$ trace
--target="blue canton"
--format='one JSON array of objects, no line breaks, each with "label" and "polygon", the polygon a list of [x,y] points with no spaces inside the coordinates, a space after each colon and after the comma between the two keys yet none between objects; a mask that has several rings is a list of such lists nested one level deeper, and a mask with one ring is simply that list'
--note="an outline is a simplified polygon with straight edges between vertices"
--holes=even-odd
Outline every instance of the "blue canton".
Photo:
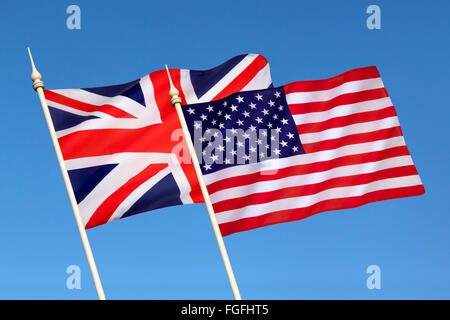
[{"label": "blue canton", "polygon": [[232,166],[248,164],[276,158],[283,158],[305,153],[292,115],[289,110],[283,87],[260,90],[238,92],[223,99],[211,102],[187,105],[183,106],[183,111],[201,166],[203,174],[208,174]]}]

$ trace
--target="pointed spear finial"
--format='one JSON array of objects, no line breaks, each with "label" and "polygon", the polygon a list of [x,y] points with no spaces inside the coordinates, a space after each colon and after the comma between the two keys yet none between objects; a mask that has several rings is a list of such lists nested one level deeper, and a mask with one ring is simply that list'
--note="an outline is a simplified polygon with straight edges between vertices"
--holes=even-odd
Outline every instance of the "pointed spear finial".
[{"label": "pointed spear finial", "polygon": [[170,84],[170,89],[169,94],[172,99],[171,100],[172,105],[175,106],[176,103],[179,103],[181,106],[182,100],[179,96],[179,92],[177,88],[174,85],[171,78],[169,70],[166,63],[165,67],[168,75],[168,76]]},{"label": "pointed spear finial", "polygon": [[27,47],[31,63],[32,67],[31,80],[32,78],[33,84],[33,89],[36,90],[39,88],[44,88],[44,82],[40,79],[42,79],[42,76],[38,71],[35,66],[30,49],[31,48]]}]

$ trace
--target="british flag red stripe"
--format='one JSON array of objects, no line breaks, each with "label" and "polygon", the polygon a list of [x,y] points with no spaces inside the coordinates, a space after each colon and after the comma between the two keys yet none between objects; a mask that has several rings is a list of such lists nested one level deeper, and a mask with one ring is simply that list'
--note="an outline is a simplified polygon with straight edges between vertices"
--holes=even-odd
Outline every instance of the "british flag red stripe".
[{"label": "british flag red stripe", "polygon": [[[286,101],[297,128],[301,144],[305,153],[278,159],[230,167],[204,175],[222,235],[226,235],[278,223],[298,220],[323,211],[351,208],[376,201],[423,194],[425,190],[406,146],[396,112],[376,67],[368,67],[349,71],[334,78],[316,81],[299,81],[280,88],[286,95]],[[275,170],[276,174],[264,174],[268,169]]]},{"label": "british flag red stripe", "polygon": [[[91,228],[120,218],[163,207],[203,201],[194,169],[189,158],[176,112],[170,103],[168,78],[165,71],[158,71],[135,81],[120,85],[105,87],[80,89],[46,90],[45,94],[55,127],[59,142],[86,229]],[[184,101],[196,102],[214,100],[229,92],[258,89],[271,87],[270,69],[266,59],[256,53],[238,56],[213,69],[202,71],[179,69],[170,70],[171,76],[176,86],[181,89],[180,95]]]}]

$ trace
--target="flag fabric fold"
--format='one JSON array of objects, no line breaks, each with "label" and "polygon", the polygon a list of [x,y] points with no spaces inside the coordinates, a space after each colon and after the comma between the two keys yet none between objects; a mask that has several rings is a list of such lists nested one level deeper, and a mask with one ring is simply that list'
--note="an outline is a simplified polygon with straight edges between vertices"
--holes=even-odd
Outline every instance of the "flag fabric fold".
[{"label": "flag fabric fold", "polygon": [[299,220],[320,212],[357,207],[375,201],[419,195],[425,191],[404,140],[395,109],[375,66],[352,70],[330,79],[314,81],[299,81],[280,87],[236,93],[209,103],[188,104],[182,107],[201,164],[204,177],[222,234],[226,235],[278,223]]},{"label": "flag fabric fold", "polygon": [[[91,228],[115,220],[146,211],[176,205],[203,202],[197,178],[188,154],[182,154],[186,148],[178,118],[175,110],[170,103],[168,77],[163,69],[126,84],[103,87],[78,89],[45,90],[45,95],[76,199],[86,228]],[[199,71],[180,69],[170,69],[175,85],[180,89],[180,97],[189,103],[198,103],[216,100],[238,91],[261,89],[272,87],[269,64],[263,56],[255,54],[245,54],[233,58],[219,66],[209,70]]]}]

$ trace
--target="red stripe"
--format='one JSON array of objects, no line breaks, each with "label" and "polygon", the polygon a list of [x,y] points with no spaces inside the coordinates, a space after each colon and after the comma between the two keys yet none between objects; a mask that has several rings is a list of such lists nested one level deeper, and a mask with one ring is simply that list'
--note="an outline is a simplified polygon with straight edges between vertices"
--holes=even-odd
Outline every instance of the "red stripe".
[{"label": "red stripe", "polygon": [[58,139],[65,160],[87,157],[108,155],[117,153],[128,152],[153,152],[170,153],[174,145],[174,142],[170,142],[170,138],[166,139],[160,139],[168,136],[167,128],[161,124],[157,124],[137,129],[112,129],[88,130],[78,131],[62,137]]},{"label": "red stripe", "polygon": [[378,161],[394,157],[410,155],[406,146],[399,146],[383,150],[365,153],[344,156],[329,160],[293,166],[285,168],[279,169],[276,175],[264,175],[259,172],[250,174],[223,179],[210,184],[207,187],[210,194],[227,189],[251,184],[262,181],[271,181],[293,176],[302,175],[319,172],[327,171],[331,169],[340,167]]},{"label": "red stripe", "polygon": [[380,74],[375,66],[370,66],[372,67],[367,67],[355,69],[346,72],[340,75],[327,79],[322,80],[304,81],[300,81],[288,84],[284,86],[286,94],[294,92],[306,92],[326,90],[334,88],[343,84],[347,82],[354,81],[369,79],[374,78],[379,78]]},{"label": "red stripe", "polygon": [[354,124],[374,121],[392,117],[397,115],[394,107],[390,106],[382,109],[358,113],[354,113],[349,115],[338,117],[332,118],[328,120],[320,122],[309,123],[303,124],[297,126],[298,132],[302,134],[320,132],[326,130],[334,128],[343,127]]},{"label": "red stripe", "polygon": [[[163,143],[167,143],[174,131],[181,128],[181,127],[175,108],[170,104],[169,89],[169,82],[167,74],[165,70],[150,73],[151,80],[154,86],[155,100],[160,110],[164,126],[170,126],[170,132],[167,133],[166,136],[154,135],[154,137]],[[194,203],[202,203],[204,201],[192,161],[189,154],[185,156],[190,160],[188,162],[184,161],[179,154],[176,154],[182,169],[191,187],[190,195]],[[181,88],[181,73],[179,69],[170,69],[169,71],[175,87]],[[183,136],[182,142],[172,141],[173,144],[182,144],[182,149],[187,152],[188,148]],[[185,101],[184,91],[180,90],[180,98]],[[174,147],[172,144],[170,152],[171,153]],[[167,93],[167,97],[163,92]]]},{"label": "red stripe", "polygon": [[221,233],[224,236],[265,226],[286,222],[295,221],[306,218],[317,213],[334,210],[354,208],[372,202],[405,197],[421,195],[425,192],[423,185],[398,188],[381,190],[368,193],[362,196],[350,197],[337,199],[325,200],[305,208],[299,208],[279,211],[255,217],[247,218],[231,222],[220,224]]},{"label": "red stripe", "polygon": [[258,55],[247,68],[243,71],[226,86],[212,101],[219,100],[228,96],[236,92],[240,91],[256,76],[258,72],[264,68],[269,62],[262,56]]},{"label": "red stripe", "polygon": [[111,105],[106,104],[102,105],[94,105],[90,104],[77,100],[72,99],[57,93],[49,90],[45,90],[45,97],[46,99],[69,107],[75,109],[80,110],[86,112],[101,112],[112,116],[116,118],[137,118],[132,115],[126,112],[121,109]]},{"label": "red stripe", "polygon": [[301,197],[316,194],[329,189],[367,184],[376,181],[386,179],[406,176],[417,175],[417,171],[413,164],[412,165],[390,168],[368,173],[333,178],[317,183],[310,184],[278,189],[277,190],[257,193],[242,197],[225,200],[215,203],[214,204],[214,209],[216,213],[237,209],[248,206],[266,203],[281,199]]},{"label": "red stripe", "polygon": [[376,88],[378,89],[373,89],[350,93],[343,94],[336,97],[327,101],[312,102],[308,103],[293,104],[289,104],[289,109],[293,115],[298,114],[302,114],[327,111],[338,106],[351,104],[388,97],[388,94],[385,88]]},{"label": "red stripe", "polygon": [[[370,132],[364,133],[354,134],[342,137],[322,141],[313,143],[303,144],[303,147],[306,153],[310,153],[327,150],[336,149],[348,145],[363,143],[381,140],[387,139],[403,135],[401,129],[398,125],[397,127],[388,128]],[[301,135],[300,138],[301,141]]]},{"label": "red stripe", "polygon": [[167,164],[151,164],[143,170],[137,175],[132,178],[118,189],[101,204],[96,210],[90,218],[85,228],[87,229],[103,224],[107,223],[109,219],[115,211],[126,198],[143,183],[168,166]]}]

